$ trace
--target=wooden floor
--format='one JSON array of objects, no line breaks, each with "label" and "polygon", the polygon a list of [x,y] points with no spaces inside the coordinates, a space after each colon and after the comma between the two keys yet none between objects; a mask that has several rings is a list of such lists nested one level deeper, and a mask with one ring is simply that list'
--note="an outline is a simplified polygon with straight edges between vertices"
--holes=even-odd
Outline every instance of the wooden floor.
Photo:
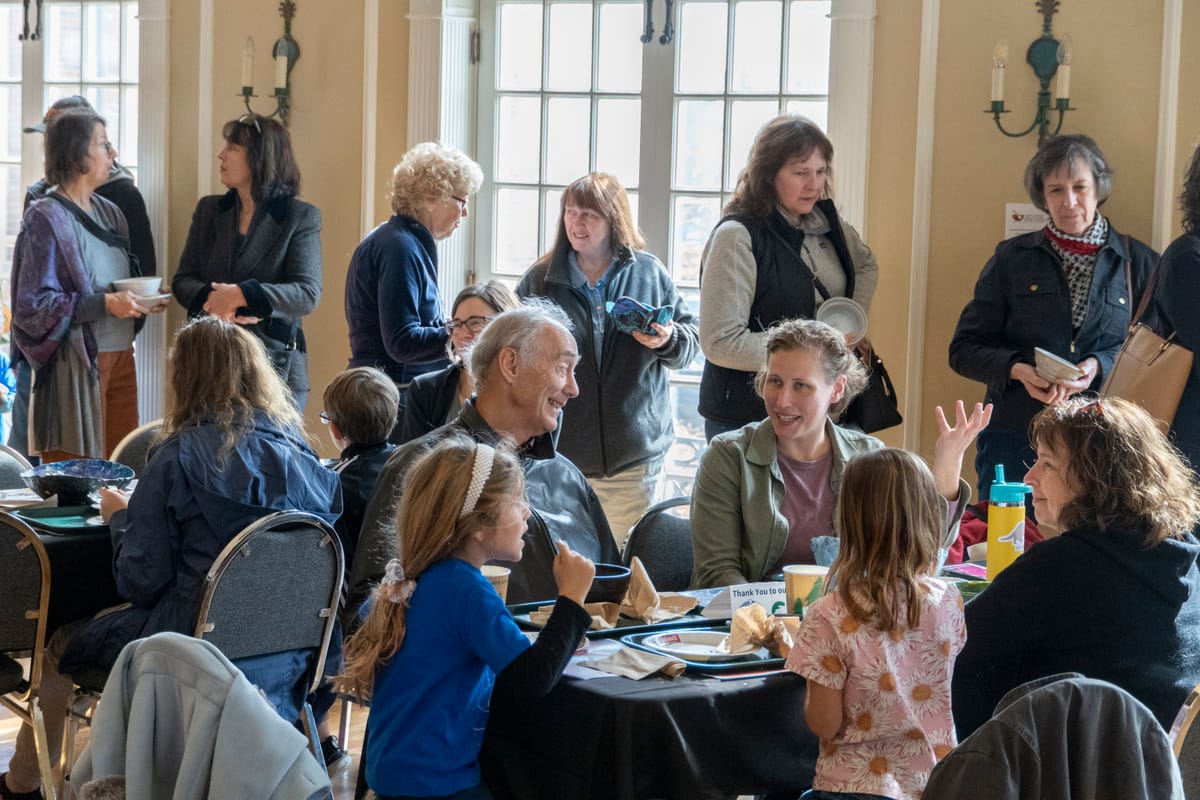
[{"label": "wooden floor", "polygon": [[[355,706],[352,716],[349,749],[354,759],[346,772],[332,778],[335,800],[353,800],[358,761],[358,750],[361,743],[367,715],[363,708]],[[6,771],[9,760],[12,754],[17,733],[20,723],[8,710],[0,707],[0,772]],[[341,704],[336,704],[329,717],[335,732],[337,729],[337,718]],[[79,740],[78,750],[81,751],[87,740],[87,734],[85,730]]]}]

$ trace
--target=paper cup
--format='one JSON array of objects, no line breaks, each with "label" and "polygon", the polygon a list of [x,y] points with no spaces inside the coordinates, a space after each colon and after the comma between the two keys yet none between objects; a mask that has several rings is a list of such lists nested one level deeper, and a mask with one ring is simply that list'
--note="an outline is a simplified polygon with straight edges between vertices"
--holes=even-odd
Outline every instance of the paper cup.
[{"label": "paper cup", "polygon": [[489,580],[502,599],[506,601],[507,591],[511,570],[509,568],[495,565],[482,565],[481,570],[482,575]]},{"label": "paper cup", "polygon": [[824,584],[824,579],[828,572],[828,567],[813,565],[790,565],[783,568],[787,601],[787,606],[789,613],[802,615],[804,607],[808,605],[823,594]]}]

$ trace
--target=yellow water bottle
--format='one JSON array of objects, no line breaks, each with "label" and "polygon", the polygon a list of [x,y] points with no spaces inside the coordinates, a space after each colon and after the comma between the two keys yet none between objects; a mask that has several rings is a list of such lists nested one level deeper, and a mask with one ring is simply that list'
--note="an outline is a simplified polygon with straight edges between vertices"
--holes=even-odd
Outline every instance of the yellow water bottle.
[{"label": "yellow water bottle", "polygon": [[989,496],[987,535],[987,580],[994,580],[997,574],[1011,564],[1024,550],[1024,542],[1026,511],[1025,495],[1033,490],[1030,486],[1020,482],[1006,484],[1003,465],[995,465],[995,479],[991,486]]}]

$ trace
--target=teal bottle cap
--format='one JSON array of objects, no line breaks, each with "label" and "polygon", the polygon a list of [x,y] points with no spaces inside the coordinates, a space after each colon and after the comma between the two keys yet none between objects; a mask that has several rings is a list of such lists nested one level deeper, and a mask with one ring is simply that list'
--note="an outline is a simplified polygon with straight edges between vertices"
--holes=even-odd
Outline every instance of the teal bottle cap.
[{"label": "teal bottle cap", "polygon": [[998,503],[1024,504],[1025,500],[1024,496],[1032,492],[1032,488],[1027,484],[1020,482],[1006,483],[1003,465],[997,464],[995,468],[995,479],[989,490],[989,503]]}]

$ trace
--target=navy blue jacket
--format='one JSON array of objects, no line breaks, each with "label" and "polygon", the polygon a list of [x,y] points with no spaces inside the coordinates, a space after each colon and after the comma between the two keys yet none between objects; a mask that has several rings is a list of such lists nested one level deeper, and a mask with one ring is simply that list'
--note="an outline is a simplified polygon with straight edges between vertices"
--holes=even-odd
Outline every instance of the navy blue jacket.
[{"label": "navy blue jacket", "polygon": [[395,215],[369,233],[354,252],[347,272],[345,296],[345,313],[349,329],[351,356],[348,367],[368,366],[382,369],[400,386],[406,385],[415,376],[440,369],[448,365],[445,349],[448,338],[438,287],[437,249],[433,235],[416,219]]},{"label": "navy blue jacket", "polygon": [[1130,237],[1132,294],[1127,286],[1123,267],[1128,254],[1123,240],[1110,224],[1108,238],[1099,252],[1091,287],[1085,319],[1079,331],[1073,333],[1070,291],[1062,264],[1041,230],[1001,242],[979,276],[972,299],[963,310],[949,348],[950,367],[962,376],[987,384],[985,401],[995,404],[991,426],[1026,432],[1033,416],[1045,406],[1028,395],[1022,383],[1009,378],[1009,369],[1017,362],[1034,363],[1034,347],[1040,347],[1076,364],[1093,355],[1101,365],[1091,389],[1099,390],[1126,336],[1136,301],[1140,296],[1157,256],[1149,247]]},{"label": "navy blue jacket", "polygon": [[90,621],[71,641],[61,663],[64,673],[92,664],[110,668],[121,648],[131,640],[164,631],[193,634],[206,574],[219,552],[247,525],[268,514],[283,510],[308,511],[333,524],[342,511],[338,476],[323,466],[297,432],[281,430],[262,414],[256,412],[255,427],[244,434],[223,462],[218,457],[223,435],[217,426],[205,423],[183,429],[154,448],[126,510],[116,512],[110,520],[114,556],[113,569],[118,591],[133,606]]},{"label": "navy blue jacket", "polygon": [[334,527],[342,543],[347,576],[351,568],[351,560],[355,552],[365,511],[379,473],[396,447],[393,443],[385,442],[365,445],[353,444],[346,448],[331,468],[339,476],[343,506],[343,511]]},{"label": "navy blue jacket", "polygon": [[1200,312],[1200,232],[1193,230],[1173,241],[1163,253],[1154,304],[1159,320],[1155,327],[1162,334],[1176,333],[1176,340],[1194,354],[1192,370],[1187,382],[1170,432],[1175,443],[1190,461],[1195,471],[1200,472]]},{"label": "navy blue jacket", "polygon": [[611,302],[625,295],[655,307],[671,304],[675,310],[673,339],[660,349],[651,351],[617,328],[606,313],[604,322],[603,345],[599,364],[595,357],[593,317],[595,312],[584,290],[573,286],[566,249],[549,264],[533,265],[517,286],[517,295],[546,297],[555,301],[572,318],[580,359],[575,375],[580,392],[563,410],[557,448],[588,477],[607,477],[665,454],[674,439],[668,369],[683,369],[695,358],[699,348],[696,322],[662,263],[651,254],[640,251],[610,267],[605,276],[604,299]]}]

